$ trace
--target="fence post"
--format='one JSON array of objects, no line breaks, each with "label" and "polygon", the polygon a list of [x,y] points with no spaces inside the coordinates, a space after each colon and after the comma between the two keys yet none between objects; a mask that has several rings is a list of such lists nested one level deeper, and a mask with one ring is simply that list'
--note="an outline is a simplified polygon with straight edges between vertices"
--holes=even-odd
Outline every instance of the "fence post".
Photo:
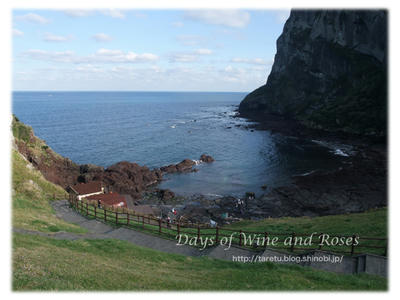
[{"label": "fence post", "polygon": [[126,214],[127,216],[127,224],[129,227],[129,220],[130,222],[129,215],[130,217],[128,210]]},{"label": "fence post", "polygon": [[239,235],[239,246],[242,246],[242,230],[240,230]]},{"label": "fence post", "polygon": [[290,251],[293,252],[294,251],[295,241],[295,232],[292,233],[292,238]]},{"label": "fence post", "polygon": [[198,224],[197,229],[197,237],[199,241],[200,239],[200,227]]},{"label": "fence post", "polygon": [[357,235],[353,234],[352,239],[351,251],[351,255],[355,254],[354,253],[355,241],[356,236]]},{"label": "fence post", "polygon": [[86,216],[88,216],[88,203],[86,201]]},{"label": "fence post", "polygon": [[145,226],[144,224],[145,224],[144,220],[144,216],[142,216],[142,226],[144,230]]},{"label": "fence post", "polygon": [[97,205],[94,205],[94,214],[96,220],[97,218]]},{"label": "fence post", "polygon": [[107,211],[105,206],[103,206],[104,216],[104,221],[107,222]]},{"label": "fence post", "polygon": [[115,217],[116,223],[117,226],[118,224],[118,211],[116,211],[115,213],[116,219]]},{"label": "fence post", "polygon": [[161,224],[161,219],[158,220],[159,226],[159,232],[160,234],[162,229]]},{"label": "fence post", "polygon": [[216,227],[216,244],[218,244],[219,240],[219,229],[217,225]]}]

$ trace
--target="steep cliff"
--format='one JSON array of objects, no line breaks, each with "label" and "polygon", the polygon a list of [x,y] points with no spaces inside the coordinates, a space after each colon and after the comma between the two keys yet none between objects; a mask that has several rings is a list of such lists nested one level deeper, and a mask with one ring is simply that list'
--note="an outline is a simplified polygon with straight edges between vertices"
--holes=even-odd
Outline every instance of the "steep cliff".
[{"label": "steep cliff", "polygon": [[387,93],[387,11],[345,10],[293,10],[284,27],[283,32],[277,41],[277,51],[271,72],[265,85],[250,93],[240,104],[239,111],[244,116],[257,112],[265,112],[287,116],[298,120],[307,126],[332,131],[341,131],[365,135],[386,136]]}]

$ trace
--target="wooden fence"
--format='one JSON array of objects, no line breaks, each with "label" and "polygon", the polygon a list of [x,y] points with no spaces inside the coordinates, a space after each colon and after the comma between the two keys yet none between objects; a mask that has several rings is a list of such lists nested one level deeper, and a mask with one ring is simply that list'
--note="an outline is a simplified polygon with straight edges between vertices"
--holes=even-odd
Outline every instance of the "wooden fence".
[{"label": "wooden fence", "polygon": [[[289,252],[302,251],[309,251],[314,249],[323,250],[350,255],[365,253],[377,254],[387,256],[387,238],[367,237],[362,237],[355,234],[351,235],[328,235],[331,239],[348,241],[345,245],[321,245],[323,237],[321,233],[313,235],[309,234],[292,232],[288,233],[267,232],[259,232],[231,229],[223,227],[212,227],[207,224],[192,224],[180,222],[169,222],[160,218],[139,214],[132,210],[125,208],[117,208],[103,205],[99,208],[97,201],[69,199],[70,206],[78,212],[86,217],[96,219],[115,226],[123,226],[138,230],[143,230],[159,236],[176,240],[181,235],[186,242],[197,238],[197,242],[201,239],[210,241],[212,239],[214,245],[221,243],[234,245],[241,247],[248,247],[257,249],[264,248],[281,249]],[[298,245],[298,241],[305,241],[308,237],[310,246]],[[275,238],[279,241],[273,245],[266,243],[266,241],[273,241]],[[256,237],[249,243],[249,237]],[[290,244],[284,242],[289,238]],[[197,246],[201,246],[198,242]]]}]

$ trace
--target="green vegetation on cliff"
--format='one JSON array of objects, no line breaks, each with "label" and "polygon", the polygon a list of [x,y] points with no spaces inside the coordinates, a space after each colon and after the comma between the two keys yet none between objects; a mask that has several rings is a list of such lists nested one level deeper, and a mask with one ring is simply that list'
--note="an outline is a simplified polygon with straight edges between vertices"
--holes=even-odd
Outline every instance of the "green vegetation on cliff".
[{"label": "green vegetation on cliff", "polygon": [[54,200],[53,196],[55,193],[58,198],[66,198],[66,193],[64,189],[46,180],[41,173],[37,170],[19,153],[15,150],[12,150],[12,223],[14,227],[31,230],[36,230],[46,232],[67,231],[76,233],[85,232],[86,230],[76,225],[67,223],[56,217],[52,208],[49,202]]}]

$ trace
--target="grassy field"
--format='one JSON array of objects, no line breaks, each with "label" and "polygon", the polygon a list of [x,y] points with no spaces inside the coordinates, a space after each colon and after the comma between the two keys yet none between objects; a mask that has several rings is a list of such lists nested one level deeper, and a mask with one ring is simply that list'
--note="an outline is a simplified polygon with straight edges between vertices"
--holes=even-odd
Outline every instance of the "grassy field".
[{"label": "grassy field", "polygon": [[321,232],[335,234],[356,234],[367,237],[387,237],[387,208],[380,208],[378,209],[373,209],[366,212],[318,217],[298,217],[294,218],[290,217],[280,218],[271,218],[258,221],[244,220],[228,226],[226,228],[235,229],[241,229],[251,231],[287,232],[305,233],[314,232]]},{"label": "grassy field", "polygon": [[163,253],[153,250],[135,246],[126,242],[115,240],[83,240],[69,241],[19,234],[14,234],[13,241],[13,277],[12,286],[13,290],[193,290],[330,290],[387,290],[387,279],[364,274],[356,275],[342,275],[291,265],[280,265],[269,263],[244,264],[211,259],[206,257],[198,258]]}]

